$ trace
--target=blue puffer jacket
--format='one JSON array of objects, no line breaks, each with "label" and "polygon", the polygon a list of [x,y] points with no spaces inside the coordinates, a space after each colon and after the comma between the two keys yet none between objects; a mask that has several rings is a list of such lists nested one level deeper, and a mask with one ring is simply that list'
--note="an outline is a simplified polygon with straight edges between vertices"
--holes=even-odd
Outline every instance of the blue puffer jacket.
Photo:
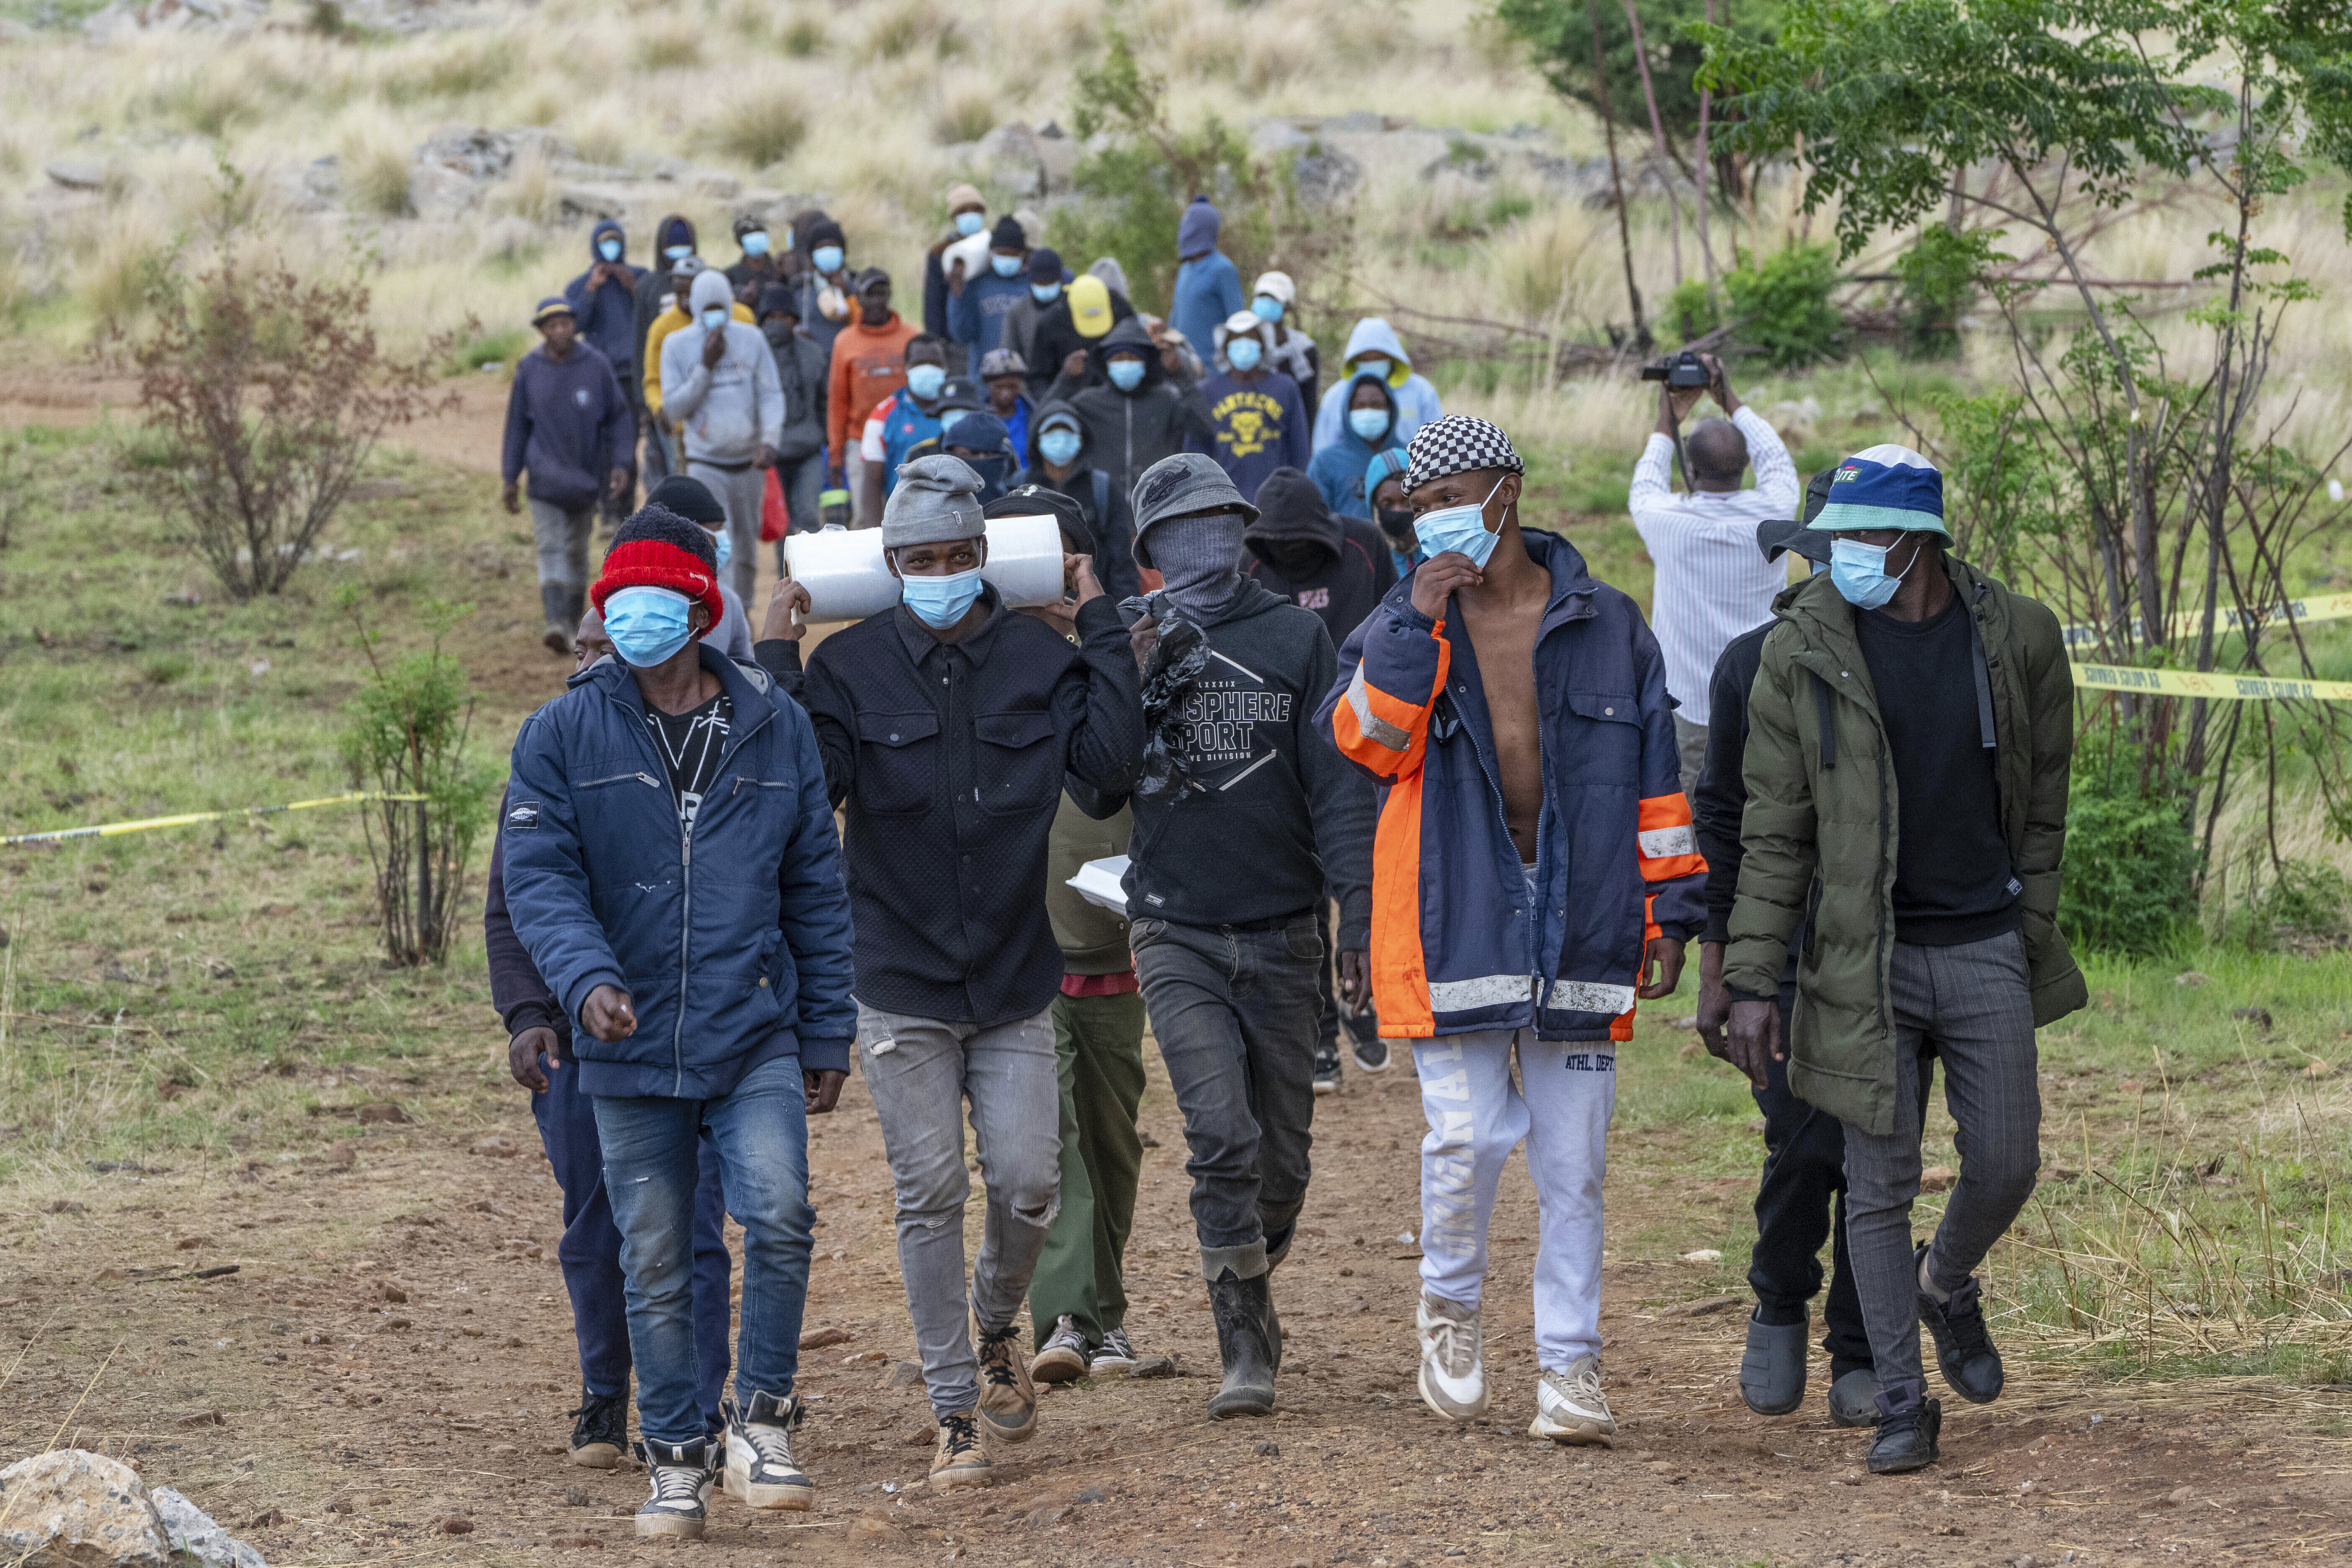
[{"label": "blue puffer jacket", "polygon": [[[517,736],[502,834],[507,905],[517,932],[570,1019],[586,1094],[719,1099],[761,1062],[795,1054],[805,1070],[846,1069],[856,1015],[851,993],[851,913],[820,754],[809,718],[758,668],[730,662],[704,645],[700,662],[720,679],[733,705],[734,727],[690,831],[682,833],[667,769],[647,727],[643,699],[630,668],[609,656],[573,679],[572,690],[532,714]],[[578,1023],[583,1002],[601,984],[627,991],[638,1022],[635,1034],[615,1043],[598,1040]]]},{"label": "blue puffer jacket", "polygon": [[1471,641],[1464,628],[1424,617],[1412,605],[1410,578],[1394,588],[1342,647],[1336,682],[1316,721],[1342,753],[1385,787],[1375,839],[1370,966],[1381,1035],[1412,1038],[1532,1026],[1544,1040],[1596,1041],[1629,1039],[1645,940],[1661,934],[1687,942],[1703,925],[1705,868],[1679,784],[1676,743],[1659,648],[1633,600],[1590,577],[1580,552],[1558,536],[1526,531],[1526,552],[1552,577],[1533,653],[1545,794],[1537,835],[1540,907],[1530,910],[1519,855],[1507,829],[1492,727]]}]

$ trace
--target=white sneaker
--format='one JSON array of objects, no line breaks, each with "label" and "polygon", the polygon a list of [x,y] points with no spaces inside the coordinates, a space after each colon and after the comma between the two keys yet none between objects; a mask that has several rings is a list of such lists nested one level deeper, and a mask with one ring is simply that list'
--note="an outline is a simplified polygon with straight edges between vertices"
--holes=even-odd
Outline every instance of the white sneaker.
[{"label": "white sneaker", "polygon": [[751,1508],[807,1511],[813,1507],[814,1485],[793,1458],[789,1435],[796,1403],[791,1398],[755,1392],[748,1406],[739,1408],[730,1395],[725,1405],[724,1488],[729,1496]]},{"label": "white sneaker", "polygon": [[641,1537],[666,1537],[698,1540],[704,1535],[708,1502],[715,1479],[707,1442],[674,1446],[647,1440],[643,1444],[651,1480],[651,1498],[635,1514],[635,1533]]},{"label": "white sneaker", "polygon": [[1489,1403],[1489,1392],[1483,1367],[1483,1335],[1480,1312],[1477,1309],[1423,1293],[1417,1307],[1416,1319],[1421,1355],[1417,1384],[1421,1398],[1436,1413],[1452,1422],[1466,1423],[1486,1413]]},{"label": "white sneaker", "polygon": [[1539,1379],[1537,1414],[1528,1430],[1531,1436],[1548,1438],[1559,1444],[1612,1446],[1617,1427],[1601,1391],[1597,1357],[1589,1354],[1578,1359],[1566,1372],[1546,1371]]},{"label": "white sneaker", "polygon": [[1061,1314],[1054,1331],[1030,1363],[1030,1375],[1034,1381],[1050,1384],[1071,1382],[1086,1375],[1088,1368],[1084,1332],[1072,1314]]},{"label": "white sneaker", "polygon": [[1091,1363],[1094,1369],[1124,1372],[1132,1369],[1139,1359],[1122,1326],[1106,1331],[1103,1342],[1094,1356]]}]

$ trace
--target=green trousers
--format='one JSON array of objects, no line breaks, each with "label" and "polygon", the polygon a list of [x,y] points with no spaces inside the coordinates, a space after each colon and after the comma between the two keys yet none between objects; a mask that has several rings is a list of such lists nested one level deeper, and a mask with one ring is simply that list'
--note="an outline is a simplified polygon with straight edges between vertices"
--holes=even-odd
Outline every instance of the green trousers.
[{"label": "green trousers", "polygon": [[1032,1279],[1030,1300],[1035,1343],[1042,1347],[1063,1314],[1072,1316],[1083,1329],[1089,1350],[1098,1348],[1107,1331],[1122,1326],[1128,1304],[1123,1284],[1123,1256],[1133,1221],[1142,1149],[1135,1118],[1146,1080],[1141,1044],[1147,1016],[1139,993],[1087,997],[1056,996],[1053,1008],[1060,1091],[1060,1205]]}]

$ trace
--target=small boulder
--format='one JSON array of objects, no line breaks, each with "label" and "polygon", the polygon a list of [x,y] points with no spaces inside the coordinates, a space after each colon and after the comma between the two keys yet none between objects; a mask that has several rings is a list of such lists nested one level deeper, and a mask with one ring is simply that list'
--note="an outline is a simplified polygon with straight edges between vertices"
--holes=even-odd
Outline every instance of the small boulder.
[{"label": "small boulder", "polygon": [[163,1521],[137,1474],[119,1460],[78,1448],[45,1452],[0,1470],[0,1553],[6,1561],[95,1568],[169,1568],[174,1552]]},{"label": "small boulder", "polygon": [[[157,1488],[150,1495],[175,1549],[215,1568],[267,1568],[261,1554],[248,1544],[230,1537],[221,1526],[181,1493],[171,1488]],[[273,1509],[255,1521],[278,1521],[283,1518]]]},{"label": "small boulder", "polygon": [[803,1351],[818,1350],[849,1342],[853,1337],[848,1331],[836,1328],[825,1328],[809,1331],[802,1336],[799,1348]]},{"label": "small boulder", "polygon": [[362,1124],[396,1125],[409,1123],[412,1120],[396,1102],[373,1102],[361,1105],[356,1110],[356,1120]]}]

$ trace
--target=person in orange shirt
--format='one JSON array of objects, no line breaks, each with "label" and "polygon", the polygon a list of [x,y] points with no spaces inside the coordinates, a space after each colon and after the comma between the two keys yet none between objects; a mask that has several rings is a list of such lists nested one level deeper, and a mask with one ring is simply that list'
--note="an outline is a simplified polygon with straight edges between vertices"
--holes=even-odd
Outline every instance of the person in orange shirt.
[{"label": "person in orange shirt", "polygon": [[[866,270],[858,283],[858,316],[841,330],[833,345],[827,405],[828,448],[834,459],[828,486],[836,489],[847,487],[847,460],[852,432],[862,434],[868,416],[877,406],[906,384],[905,351],[909,341],[919,335],[919,328],[903,321],[891,308],[891,283],[888,274],[878,268]],[[861,504],[853,527],[870,527],[879,522],[878,511],[869,507],[864,491],[872,487],[856,486]]]}]

